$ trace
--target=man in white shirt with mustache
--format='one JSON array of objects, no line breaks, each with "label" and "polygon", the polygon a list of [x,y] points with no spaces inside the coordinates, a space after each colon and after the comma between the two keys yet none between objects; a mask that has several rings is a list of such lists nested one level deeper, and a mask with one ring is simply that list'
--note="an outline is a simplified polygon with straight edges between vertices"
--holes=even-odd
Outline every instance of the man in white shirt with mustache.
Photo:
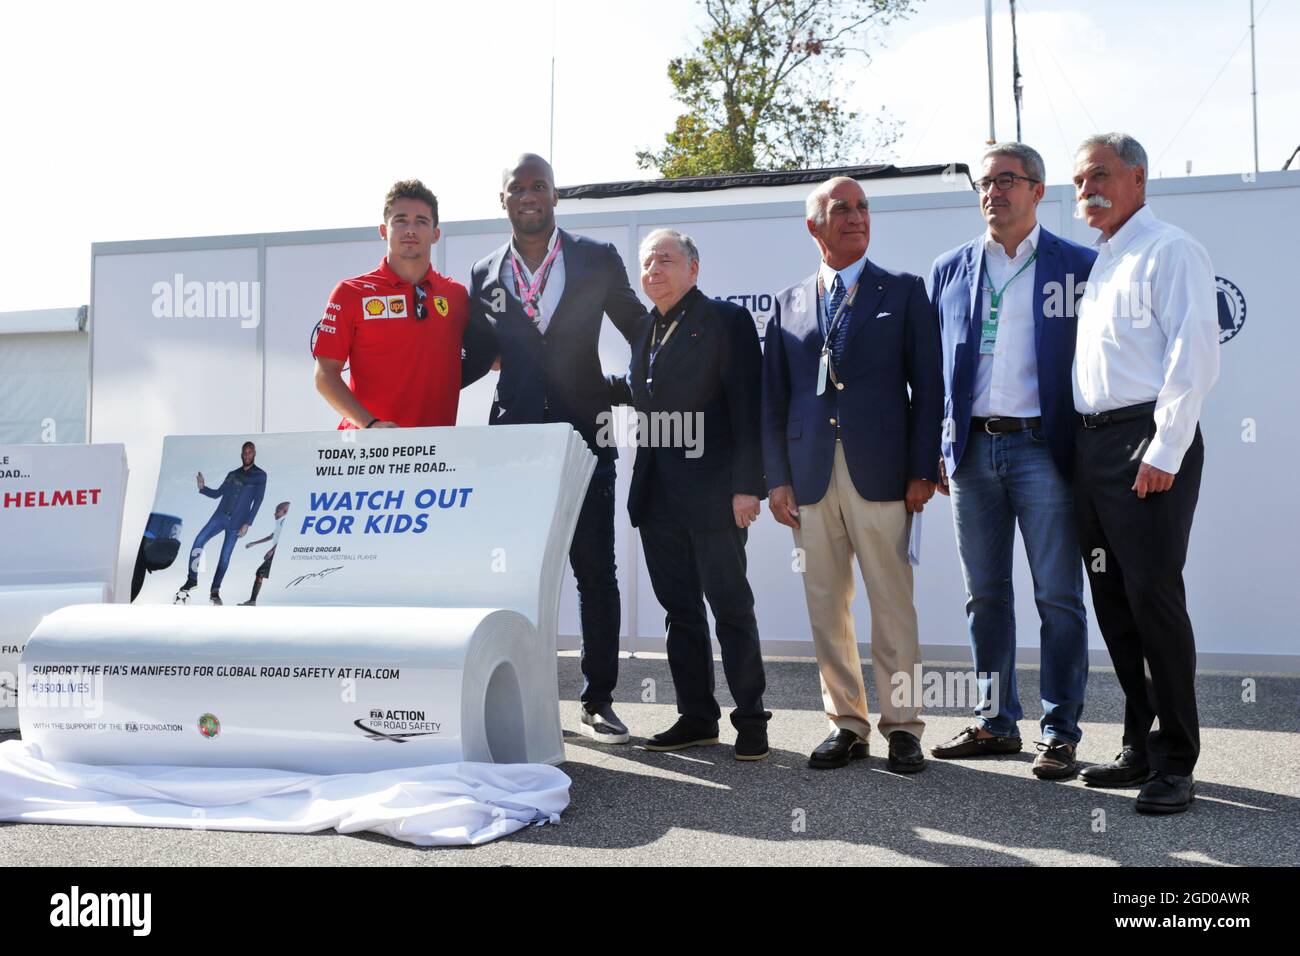
[{"label": "man in white shirt with mustache", "polygon": [[1101,231],[1098,255],[1079,306],[1074,371],[1074,401],[1082,419],[1076,436],[1075,498],[1082,553],[1090,578],[1095,613],[1126,699],[1123,750],[1112,764],[1085,768],[1082,779],[1092,786],[1142,786],[1136,805],[1141,813],[1174,813],[1186,810],[1194,797],[1193,769],[1199,752],[1199,729],[1195,693],[1195,647],[1182,576],[1201,477],[1204,448],[1198,424],[1202,402],[1218,376],[1218,326],[1215,275],[1206,249],[1183,230],[1158,220],[1145,203],[1148,158],[1140,144],[1129,135],[1114,133],[1088,137],[1077,150],[1074,180],[1080,210],[1089,225]]}]

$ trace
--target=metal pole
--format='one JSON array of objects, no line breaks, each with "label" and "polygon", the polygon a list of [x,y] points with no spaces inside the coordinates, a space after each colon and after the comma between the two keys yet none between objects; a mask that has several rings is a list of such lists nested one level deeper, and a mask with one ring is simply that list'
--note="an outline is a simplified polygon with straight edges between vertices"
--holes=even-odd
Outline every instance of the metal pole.
[{"label": "metal pole", "polygon": [[1016,125],[1016,142],[1022,141],[1021,126],[1022,86],[1018,60],[1018,45],[1017,38],[1015,0],[1009,0],[1012,32],[1013,66],[1013,96],[1015,105]]},{"label": "metal pole", "polygon": [[558,19],[558,0],[553,0],[552,15],[552,50],[550,88],[550,109],[549,142],[547,160],[553,164],[555,160],[554,153],[554,124],[555,102],[555,69],[556,59],[555,55]]},{"label": "metal pole", "polygon": [[992,14],[992,0],[985,0],[986,37],[987,51],[989,97],[989,146],[997,142],[996,137],[994,119],[994,96],[993,63]]},{"label": "metal pole", "polygon": [[1255,50],[1255,29],[1254,0],[1250,0],[1250,27],[1251,49],[1252,89],[1253,136],[1254,144],[1254,170],[1257,175],[1259,171],[1258,126]]}]

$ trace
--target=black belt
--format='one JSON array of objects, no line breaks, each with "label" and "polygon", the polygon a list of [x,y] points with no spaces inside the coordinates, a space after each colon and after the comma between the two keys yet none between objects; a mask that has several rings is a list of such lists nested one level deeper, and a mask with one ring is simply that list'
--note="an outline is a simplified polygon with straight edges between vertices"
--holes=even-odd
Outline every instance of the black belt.
[{"label": "black belt", "polygon": [[1151,401],[1143,403],[1100,413],[1081,415],[1082,423],[1085,428],[1092,429],[1107,425],[1148,417],[1155,411],[1156,401]]},{"label": "black belt", "polygon": [[972,416],[971,421],[972,427],[981,429],[990,434],[1008,433],[1028,430],[1041,427],[1042,421],[1041,417],[1024,418],[1004,417],[978,417]]}]

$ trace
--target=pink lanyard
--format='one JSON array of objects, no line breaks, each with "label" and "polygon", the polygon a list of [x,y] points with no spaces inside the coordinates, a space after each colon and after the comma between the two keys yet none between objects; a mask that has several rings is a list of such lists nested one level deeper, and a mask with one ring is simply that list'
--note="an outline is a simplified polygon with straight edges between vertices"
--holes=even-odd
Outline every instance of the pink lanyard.
[{"label": "pink lanyard", "polygon": [[531,321],[536,322],[539,309],[539,301],[545,287],[552,266],[561,248],[561,240],[557,233],[555,245],[534,275],[534,281],[530,284],[525,283],[519,260],[512,247],[511,261],[516,288],[525,312]]}]

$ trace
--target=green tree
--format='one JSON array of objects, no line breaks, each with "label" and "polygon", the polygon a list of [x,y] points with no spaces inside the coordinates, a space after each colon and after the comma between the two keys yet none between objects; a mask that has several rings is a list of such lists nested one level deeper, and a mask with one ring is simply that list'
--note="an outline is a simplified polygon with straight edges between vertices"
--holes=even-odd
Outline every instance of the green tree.
[{"label": "green tree", "polygon": [[851,85],[839,63],[852,53],[870,59],[863,45],[869,31],[912,13],[915,0],[700,0],[708,22],[698,47],[688,56],[672,60],[667,71],[677,99],[685,108],[661,151],[642,150],[636,155],[641,168],[657,168],[667,177],[831,166],[861,162],[864,155],[883,151],[898,138],[899,125],[882,110],[869,118],[847,109],[837,93],[847,92]]}]

